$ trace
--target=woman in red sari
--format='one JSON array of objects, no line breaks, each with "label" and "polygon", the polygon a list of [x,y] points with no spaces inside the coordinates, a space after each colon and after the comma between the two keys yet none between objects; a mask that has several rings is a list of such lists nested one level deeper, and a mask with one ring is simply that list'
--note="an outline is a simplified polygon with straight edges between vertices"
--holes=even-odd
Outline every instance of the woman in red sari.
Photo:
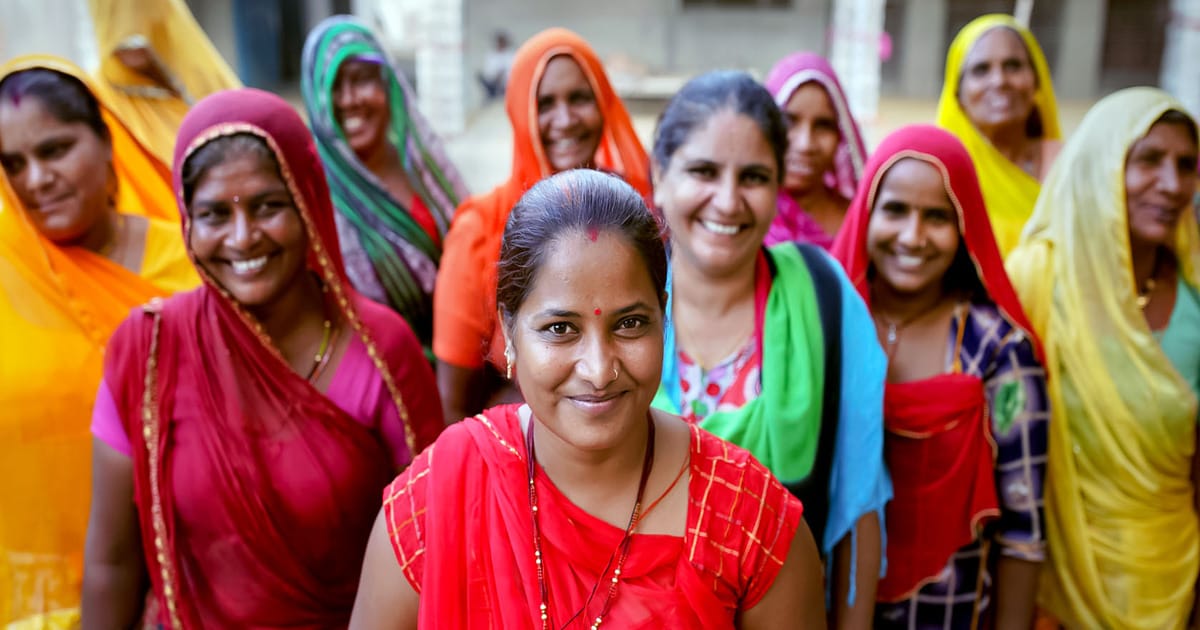
[{"label": "woman in red sari", "polygon": [[309,132],[291,106],[276,96],[250,89],[219,93],[199,103],[185,118],[176,149],[174,179],[188,252],[205,283],[199,289],[139,308],[121,325],[110,342],[93,421],[95,469],[92,512],[85,555],[83,627],[128,628],[140,616],[169,628],[343,628],[348,622],[363,553],[381,490],[443,427],[433,374],[416,338],[399,315],[360,296],[349,286],[340,260],[329,193]]},{"label": "woman in red sari", "polygon": [[651,408],[662,366],[666,259],[659,226],[634,188],[614,176],[579,169],[556,175],[535,185],[514,208],[505,231],[498,272],[497,301],[506,347],[504,355],[527,403],[493,408],[451,427],[388,488],[368,549],[351,628],[453,628],[522,630],[540,628],[816,628],[824,625],[819,559],[799,503],[752,455],[672,415]]},{"label": "woman in red sari", "polygon": [[971,157],[961,142],[947,131],[922,124],[895,131],[872,154],[833,250],[870,309],[889,362],[884,404],[885,458],[893,479],[894,497],[887,507],[887,575],[880,581],[874,627],[935,630],[1031,627],[1038,569],[1046,551],[1042,491],[1046,468],[1048,407],[1045,378],[1032,329],[1005,272],[993,235]]}]

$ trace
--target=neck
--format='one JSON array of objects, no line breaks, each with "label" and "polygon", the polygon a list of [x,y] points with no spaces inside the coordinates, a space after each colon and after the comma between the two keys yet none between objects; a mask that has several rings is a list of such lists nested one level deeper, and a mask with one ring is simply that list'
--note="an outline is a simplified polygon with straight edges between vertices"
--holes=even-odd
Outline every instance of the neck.
[{"label": "neck", "polygon": [[896,324],[909,322],[952,298],[942,290],[940,282],[934,282],[932,286],[915,293],[898,292],[889,284],[877,276],[871,284],[871,311],[876,314],[881,314]]},{"label": "neck", "polygon": [[601,450],[583,450],[571,445],[557,436],[523,407],[521,415],[533,424],[536,458],[538,463],[561,490],[571,498],[585,496],[602,501],[610,496],[627,494],[629,487],[635,487],[641,477],[646,454],[648,429],[645,417],[629,424],[630,428],[627,435],[614,447]]},{"label": "neck", "polygon": [[1025,124],[1023,121],[1019,123],[1010,123],[980,130],[993,146],[1007,159],[1014,164],[1021,165],[1027,160],[1030,147],[1035,141],[1026,135]]},{"label": "neck", "polygon": [[403,168],[398,151],[389,142],[381,142],[380,146],[368,155],[363,158],[363,162],[367,169],[382,179],[388,173],[404,173]]},{"label": "neck", "polygon": [[1135,289],[1139,294],[1146,285],[1148,280],[1154,276],[1158,265],[1160,247],[1156,244],[1149,244],[1132,241],[1130,251],[1135,283]]},{"label": "neck", "polygon": [[117,213],[110,209],[86,232],[73,244],[87,250],[104,256],[112,260],[117,253],[115,246],[119,236],[119,218]]},{"label": "neck", "polygon": [[326,317],[324,297],[315,276],[304,269],[294,281],[292,287],[272,303],[249,309],[277,348],[287,357],[292,354],[289,350],[298,337],[303,337],[305,332],[322,328]]},{"label": "neck", "polygon": [[752,257],[740,268],[724,277],[711,278],[685,260],[677,251],[672,257],[672,272],[673,310],[678,314],[681,310],[691,313],[703,313],[709,318],[718,319],[754,300],[755,282],[755,272],[757,257]]}]

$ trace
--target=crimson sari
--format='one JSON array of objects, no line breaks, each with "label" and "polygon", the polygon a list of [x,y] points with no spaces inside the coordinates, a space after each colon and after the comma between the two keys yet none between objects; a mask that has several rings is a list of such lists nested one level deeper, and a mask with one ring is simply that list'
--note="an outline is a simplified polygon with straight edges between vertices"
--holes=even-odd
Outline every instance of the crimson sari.
[{"label": "crimson sari", "polygon": [[[953,553],[983,535],[984,527],[1001,513],[994,475],[995,445],[983,380],[957,371],[907,383],[887,383],[885,394],[885,457],[894,482],[894,498],[887,508],[887,573],[879,585],[878,600],[886,602],[904,600],[940,573]],[[1004,317],[1038,346],[1027,318],[1008,279],[995,241],[971,158],[960,141],[946,131],[927,125],[914,125],[899,130],[885,139],[868,160],[861,182],[832,251],[865,301],[870,307],[870,257],[867,245],[867,231],[876,194],[885,174],[899,160],[913,158],[938,168],[957,214],[961,241],[974,267],[975,274],[986,295],[976,295],[971,298],[993,303]]]},{"label": "crimson sari", "polygon": [[[383,494],[388,533],[406,578],[420,595],[419,628],[534,630],[541,627],[525,446],[516,405],[496,407],[448,428]],[[689,466],[687,526],[685,536],[634,534],[612,609],[604,619],[604,627],[635,629],[662,628],[733,628],[738,612],[754,607],[769,590],[786,557],[801,516],[801,504],[749,453],[692,425]],[[543,557],[549,594],[548,609],[557,627],[583,607],[589,593],[605,574],[605,565],[625,532],[575,507],[539,469],[536,478]],[[602,595],[579,617],[590,624],[601,605]]]},{"label": "crimson sari", "polygon": [[[402,462],[394,462],[379,433],[353,419],[289,367],[256,322],[199,266],[204,283],[199,289],[145,306],[122,324],[110,343],[104,371],[133,447],[135,497],[146,559],[161,623],[173,628],[343,627],[348,623],[369,532],[380,504],[379,493]],[[269,93],[247,89],[220,93],[200,102],[184,120],[175,154],[175,184],[186,242],[191,220],[183,204],[180,167],[196,149],[221,136],[247,132],[264,140],[275,155],[308,235],[308,269],[319,276],[351,332],[362,340],[404,424],[409,449],[413,454],[434,440],[443,423],[432,375],[417,339],[399,315],[358,295],[347,282],[341,263],[328,187],[306,126],[288,103]]]}]

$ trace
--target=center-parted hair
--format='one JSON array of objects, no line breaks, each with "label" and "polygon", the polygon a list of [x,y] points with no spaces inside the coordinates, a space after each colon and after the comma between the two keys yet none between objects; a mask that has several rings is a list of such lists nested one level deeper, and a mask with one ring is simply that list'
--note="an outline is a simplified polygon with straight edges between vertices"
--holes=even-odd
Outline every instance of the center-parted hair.
[{"label": "center-parted hair", "polygon": [[660,223],[651,213],[635,189],[617,176],[588,169],[576,169],[561,172],[540,181],[522,196],[511,212],[505,227],[498,266],[497,304],[507,327],[523,304],[544,261],[548,250],[560,236],[570,232],[586,233],[593,231],[617,234],[629,242],[642,258],[659,300],[660,307],[665,308],[665,287],[667,272],[667,260]]},{"label": "center-parted hair", "polygon": [[659,118],[654,137],[653,158],[658,167],[665,170],[677,149],[687,142],[693,132],[717,113],[727,111],[746,116],[753,120],[771,146],[776,161],[778,181],[782,181],[784,173],[784,156],[787,149],[787,126],[782,114],[769,91],[743,71],[719,70],[706,73],[691,79],[673,96]]},{"label": "center-parted hair", "polygon": [[110,131],[103,119],[99,102],[84,83],[70,75],[45,68],[32,68],[13,73],[0,81],[0,101],[17,105],[27,97],[37,101],[55,118],[64,123],[80,122],[88,126],[98,137],[106,142],[110,141]]},{"label": "center-parted hair", "polygon": [[184,202],[190,208],[193,195],[203,176],[213,167],[224,162],[245,156],[255,157],[272,165],[276,176],[283,180],[275,154],[261,137],[247,132],[240,132],[215,138],[194,151],[184,162],[181,179],[183,184]]}]

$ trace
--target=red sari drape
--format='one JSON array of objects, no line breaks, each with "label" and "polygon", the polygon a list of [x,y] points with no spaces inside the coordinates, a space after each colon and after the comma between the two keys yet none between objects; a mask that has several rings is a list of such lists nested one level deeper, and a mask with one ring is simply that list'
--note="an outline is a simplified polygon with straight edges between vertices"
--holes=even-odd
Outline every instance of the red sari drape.
[{"label": "red sari drape", "polygon": [[[206,273],[203,287],[136,311],[118,330],[110,344],[104,370],[133,446],[135,494],[147,564],[164,625],[185,628],[344,627],[349,619],[368,535],[379,506],[379,493],[396,469],[379,433],[354,420],[289,367],[253,319]],[[304,124],[287,102],[263,91],[241,90],[215,95],[197,105],[184,121],[175,160],[176,191],[180,191],[179,167],[193,151],[216,137],[246,132],[263,138],[275,155],[308,234],[310,271],[318,274],[344,319],[365,344],[404,422],[411,452],[431,443],[441,426],[441,416],[410,418],[404,398],[430,395],[411,386],[428,387],[433,379],[415,379],[413,370],[428,369],[415,337],[399,316],[359,296],[349,286],[342,271],[325,180]],[[190,221],[183,210],[185,241]]]},{"label": "red sari drape", "polygon": [[[386,490],[384,513],[397,558],[411,584],[421,595],[419,627],[522,630],[541,628],[524,444],[516,406],[497,407],[453,426]],[[603,625],[614,628],[732,628],[737,611],[753,607],[766,593],[781,568],[800,518],[801,505],[755,460],[745,452],[693,426],[688,481],[689,504],[685,537],[635,534],[614,603]],[[624,532],[599,520],[569,502],[540,470],[537,477],[543,555],[550,594],[549,609],[554,621],[560,625],[582,608]],[[608,578],[604,578],[600,594],[580,617],[590,623],[600,609]]]}]

